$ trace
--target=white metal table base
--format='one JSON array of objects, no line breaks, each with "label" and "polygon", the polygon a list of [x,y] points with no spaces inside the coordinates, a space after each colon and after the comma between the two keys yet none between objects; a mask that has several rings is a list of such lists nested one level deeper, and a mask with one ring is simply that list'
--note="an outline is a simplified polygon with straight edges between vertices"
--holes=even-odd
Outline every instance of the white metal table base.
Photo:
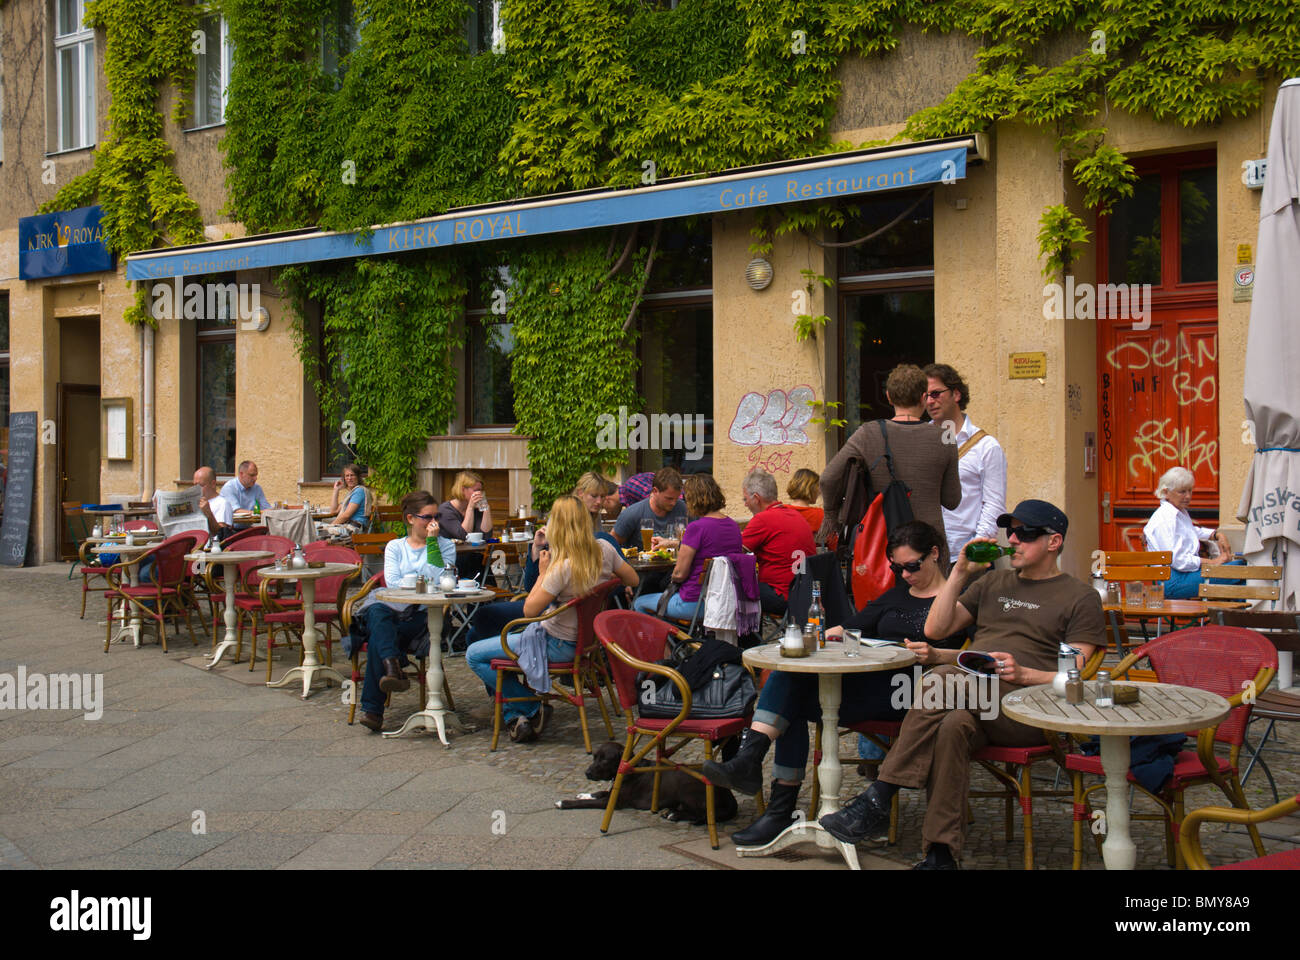
[{"label": "white metal table base", "polygon": [[342,686],[343,676],[331,667],[321,663],[318,654],[317,632],[315,628],[314,609],[315,579],[304,578],[300,581],[302,593],[304,617],[304,627],[302,640],[304,652],[303,664],[290,668],[279,680],[267,682],[267,686],[273,688],[286,686],[295,681],[300,676],[302,680],[302,690],[301,699],[308,699],[312,684],[318,675],[328,684],[332,681]]},{"label": "white metal table base", "polygon": [[430,604],[427,608],[427,617],[430,647],[426,677],[427,702],[423,709],[409,716],[398,730],[385,732],[381,735],[386,738],[396,738],[416,730],[435,731],[444,746],[451,746],[446,734],[448,726],[456,733],[465,733],[467,729],[454,712],[446,707],[443,698],[444,674],[440,641],[445,607]]}]

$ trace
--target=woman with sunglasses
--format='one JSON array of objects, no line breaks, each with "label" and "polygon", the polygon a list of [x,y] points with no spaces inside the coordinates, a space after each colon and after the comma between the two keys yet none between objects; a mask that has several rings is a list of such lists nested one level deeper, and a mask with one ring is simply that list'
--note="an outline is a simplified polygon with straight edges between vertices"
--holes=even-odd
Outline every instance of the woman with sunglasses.
[{"label": "woman with sunglasses", "polygon": [[[427,652],[428,639],[426,610],[420,605],[407,605],[375,600],[372,592],[353,616],[363,616],[367,629],[368,650],[364,683],[361,698],[360,724],[376,732],[382,729],[384,703],[388,693],[408,690],[410,681],[403,672],[408,653],[418,658]],[[387,587],[398,588],[405,577],[421,575],[436,584],[444,569],[428,562],[428,537],[437,536],[438,526],[437,500],[425,490],[406,495],[400,507],[409,533],[405,538],[388,541],[384,554],[384,576]],[[450,566],[455,560],[455,544],[448,538],[438,537],[438,546],[446,564]]]},{"label": "woman with sunglasses", "polygon": [[[726,763],[705,762],[703,773],[715,784],[753,795],[762,787],[762,762],[772,742],[776,741],[771,798],[763,816],[731,838],[737,846],[763,846],[790,825],[807,761],[809,746],[807,723],[821,719],[816,675],[774,671],[768,677],[738,754]],[[924,626],[931,605],[947,580],[939,562],[944,538],[929,524],[915,521],[900,525],[887,540],[887,552],[893,569],[907,583],[891,589],[840,625],[827,629],[827,637],[841,637],[845,627],[861,629],[865,637],[898,642],[915,651],[926,647]],[[852,673],[843,676],[840,723],[845,725],[870,720],[899,720],[904,712],[893,705],[893,672]],[[930,646],[959,647],[966,641],[965,631]]]}]

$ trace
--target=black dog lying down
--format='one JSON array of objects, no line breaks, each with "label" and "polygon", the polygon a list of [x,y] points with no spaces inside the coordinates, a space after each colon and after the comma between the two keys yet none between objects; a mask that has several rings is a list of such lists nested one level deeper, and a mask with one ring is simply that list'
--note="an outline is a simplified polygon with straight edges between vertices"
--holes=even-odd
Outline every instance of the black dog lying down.
[{"label": "black dog lying down", "polygon": [[[689,821],[695,824],[707,823],[706,788],[702,782],[682,771],[672,770],[661,773],[659,803],[661,815],[671,821]],[[650,810],[653,787],[653,774],[637,773],[625,778],[619,793],[617,807]],[[616,776],[623,749],[620,744],[611,741],[595,745],[592,754],[592,761],[586,772],[587,779],[595,781],[612,780]],[[595,793],[557,801],[558,809],[602,809],[606,807],[610,791],[602,790]],[[737,812],[737,803],[729,788],[714,787],[716,820],[720,823],[733,819]]]}]

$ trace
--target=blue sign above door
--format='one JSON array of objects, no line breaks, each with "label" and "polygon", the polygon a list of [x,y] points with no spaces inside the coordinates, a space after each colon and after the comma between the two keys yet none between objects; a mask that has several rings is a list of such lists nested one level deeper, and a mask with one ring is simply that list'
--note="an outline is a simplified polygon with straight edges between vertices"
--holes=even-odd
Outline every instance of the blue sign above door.
[{"label": "blue sign above door", "polygon": [[19,278],[26,280],[114,270],[115,257],[105,244],[104,230],[101,222],[102,208],[97,205],[19,219]]}]

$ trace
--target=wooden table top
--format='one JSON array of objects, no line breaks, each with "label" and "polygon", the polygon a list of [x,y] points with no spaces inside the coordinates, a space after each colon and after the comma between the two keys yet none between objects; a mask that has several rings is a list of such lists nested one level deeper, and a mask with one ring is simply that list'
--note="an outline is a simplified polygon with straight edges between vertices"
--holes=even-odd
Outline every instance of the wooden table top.
[{"label": "wooden table top", "polygon": [[1159,606],[1119,604],[1103,604],[1103,611],[1108,612],[1118,612],[1135,619],[1166,617],[1199,617],[1208,615],[1208,607],[1204,601],[1190,600],[1163,600]]},{"label": "wooden table top", "polygon": [[780,653],[780,641],[750,648],[743,652],[744,663],[759,669],[771,669],[785,672],[819,674],[842,674],[894,670],[914,664],[916,657],[912,652],[900,646],[878,647],[861,646],[858,658],[844,655],[842,642],[829,642],[826,647],[804,658],[783,657]]},{"label": "wooden table top", "polygon": [[458,596],[449,597],[440,590],[432,590],[423,594],[417,593],[414,588],[386,588],[375,592],[375,596],[378,600],[408,605],[442,606],[463,603],[476,603],[492,600],[496,594],[486,590],[468,591],[454,591]]},{"label": "wooden table top", "polygon": [[[1093,703],[1071,704],[1053,694],[1050,683],[1013,691],[1002,698],[1002,711],[1012,719],[1043,729],[1084,734],[1115,735],[1143,735],[1192,731],[1219,723],[1229,714],[1229,706],[1226,698],[1199,689],[1164,683],[1132,683],[1140,689],[1140,698],[1137,704],[1098,708]],[[1093,684],[1089,682],[1084,685],[1091,694]]]},{"label": "wooden table top", "polygon": [[357,565],[352,564],[327,562],[323,566],[316,568],[278,568],[271,566],[259,569],[258,576],[265,579],[276,580],[286,580],[315,579],[340,575],[357,569]]}]

